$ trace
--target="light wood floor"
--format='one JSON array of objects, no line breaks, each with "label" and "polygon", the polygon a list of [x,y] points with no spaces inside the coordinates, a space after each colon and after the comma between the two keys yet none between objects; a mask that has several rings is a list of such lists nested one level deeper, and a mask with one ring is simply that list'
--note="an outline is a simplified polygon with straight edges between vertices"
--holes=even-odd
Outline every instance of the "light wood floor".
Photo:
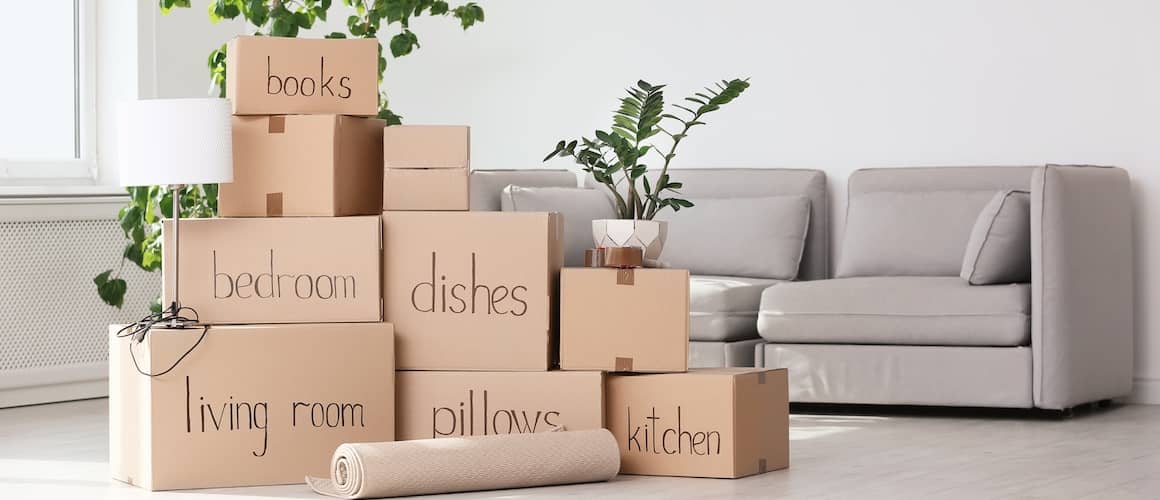
[{"label": "light wood floor", "polygon": [[[1160,406],[1121,406],[1078,413],[1074,418],[1060,420],[1022,414],[967,411],[862,415],[798,414],[791,418],[791,469],[737,480],[694,479],[621,476],[609,483],[477,493],[426,498],[541,498],[545,497],[661,499],[680,498],[973,498],[1160,498]],[[96,400],[0,410],[0,499],[101,498],[237,499],[248,498],[319,498],[302,486],[189,491],[153,494],[107,479],[107,400]]]}]

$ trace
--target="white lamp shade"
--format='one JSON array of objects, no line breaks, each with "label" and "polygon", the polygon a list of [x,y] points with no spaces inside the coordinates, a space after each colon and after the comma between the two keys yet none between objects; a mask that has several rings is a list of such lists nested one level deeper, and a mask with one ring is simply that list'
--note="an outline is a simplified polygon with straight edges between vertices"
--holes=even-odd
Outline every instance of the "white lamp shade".
[{"label": "white lamp shade", "polygon": [[228,100],[215,98],[141,100],[122,103],[119,115],[118,150],[120,181],[123,186],[223,183],[233,181],[231,122],[231,107]]}]

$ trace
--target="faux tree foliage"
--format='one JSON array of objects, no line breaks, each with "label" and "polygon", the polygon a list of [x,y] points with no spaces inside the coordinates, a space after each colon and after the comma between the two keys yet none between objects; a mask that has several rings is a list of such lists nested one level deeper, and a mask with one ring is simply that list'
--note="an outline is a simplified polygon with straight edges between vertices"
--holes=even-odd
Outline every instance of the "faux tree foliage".
[{"label": "faux tree foliage", "polygon": [[[577,140],[559,142],[543,161],[557,157],[571,158],[597,181],[609,189],[615,199],[618,216],[622,219],[652,220],[659,211],[667,207],[677,211],[694,206],[692,202],[672,195],[679,195],[682,183],[670,180],[668,169],[679,145],[693,127],[705,124],[703,117],[731,102],[749,87],[748,78],[717,82],[714,87],[684,98],[690,105],[671,104],[682,116],[665,112],[664,85],[653,85],[641,80],[626,92],[613,116],[613,123],[609,130],[596,130],[593,138],[583,137]],[[663,160],[654,186],[645,175],[650,167],[644,162],[651,151]],[[654,145],[653,138],[663,134],[669,141],[667,150]],[[625,186],[623,195],[618,188],[622,182]]]},{"label": "faux tree foliage", "polygon": [[[391,29],[396,30],[388,42],[388,50],[394,58],[405,56],[420,47],[418,37],[410,28],[410,19],[422,16],[449,16],[457,19],[464,30],[484,20],[484,10],[473,1],[453,7],[445,0],[341,0],[342,4],[354,10],[346,19],[347,32],[330,32],[326,38],[376,38]],[[152,273],[161,267],[160,217],[171,217],[172,193],[165,187],[129,187],[130,201],[119,213],[120,224],[128,241],[119,266],[100,273],[93,280],[101,299],[109,305],[122,307],[128,284],[120,277],[126,261]],[[300,30],[310,29],[318,21],[326,21],[334,0],[214,0],[209,5],[209,17],[211,22],[242,17],[255,29],[255,35],[287,37],[297,37]],[[200,185],[187,188],[180,195],[181,217],[211,217],[217,215],[217,185]],[[225,97],[226,75],[226,44],[209,53],[207,61],[212,84],[219,96]],[[390,110],[385,92],[380,88],[378,117],[392,125],[401,123],[401,117]],[[175,8],[190,8],[190,0],[158,0],[162,14],[166,14]],[[381,84],[388,61],[379,42],[378,79]],[[161,307],[156,300],[150,307],[156,312]]]}]

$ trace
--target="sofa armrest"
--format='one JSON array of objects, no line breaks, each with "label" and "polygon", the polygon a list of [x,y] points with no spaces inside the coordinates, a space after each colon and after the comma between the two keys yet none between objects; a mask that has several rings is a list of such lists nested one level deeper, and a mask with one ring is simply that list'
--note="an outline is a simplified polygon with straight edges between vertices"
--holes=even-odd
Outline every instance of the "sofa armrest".
[{"label": "sofa armrest", "polygon": [[1048,165],[1034,170],[1031,183],[1033,392],[1035,405],[1042,408],[1062,409],[1088,402],[1127,395],[1131,391],[1134,335],[1133,314],[1133,233],[1129,176],[1122,168]]}]

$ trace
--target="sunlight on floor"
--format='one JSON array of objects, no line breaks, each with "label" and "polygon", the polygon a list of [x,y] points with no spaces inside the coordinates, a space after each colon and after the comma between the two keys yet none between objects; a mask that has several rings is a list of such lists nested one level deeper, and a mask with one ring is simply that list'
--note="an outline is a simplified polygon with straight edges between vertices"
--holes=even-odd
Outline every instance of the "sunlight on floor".
[{"label": "sunlight on floor", "polygon": [[795,441],[811,439],[839,434],[864,428],[871,424],[888,421],[890,417],[852,416],[828,415],[790,415],[790,440]]}]

